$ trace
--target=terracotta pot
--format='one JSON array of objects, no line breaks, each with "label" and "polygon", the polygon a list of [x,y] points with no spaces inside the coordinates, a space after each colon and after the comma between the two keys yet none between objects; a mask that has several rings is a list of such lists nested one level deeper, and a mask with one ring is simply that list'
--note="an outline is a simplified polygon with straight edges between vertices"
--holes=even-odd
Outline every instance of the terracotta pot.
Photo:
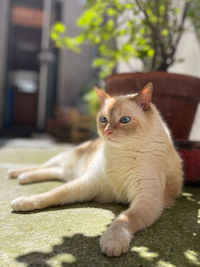
[{"label": "terracotta pot", "polygon": [[171,130],[172,136],[176,139],[187,140],[189,136],[195,114],[197,107],[199,101],[200,103],[200,79],[198,78],[186,75],[175,74],[164,72],[153,72],[141,73],[136,73],[116,74],[109,76],[105,79],[105,89],[109,94],[114,95],[124,94],[137,92],[143,88],[148,82],[152,82],[154,85],[153,104],[154,102],[161,113],[161,114]]}]

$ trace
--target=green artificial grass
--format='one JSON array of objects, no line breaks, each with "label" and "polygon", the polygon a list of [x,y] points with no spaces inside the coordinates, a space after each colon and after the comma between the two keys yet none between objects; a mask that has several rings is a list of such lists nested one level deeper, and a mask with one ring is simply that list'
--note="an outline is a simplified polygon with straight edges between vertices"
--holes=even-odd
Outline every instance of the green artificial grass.
[{"label": "green artificial grass", "polygon": [[40,211],[18,213],[11,211],[10,205],[10,201],[18,196],[34,194],[44,192],[53,188],[61,184],[61,182],[53,181],[38,183],[27,185],[19,185],[17,180],[8,179],[7,168],[13,166],[38,163],[42,162],[61,151],[68,148],[65,146],[61,146],[53,148],[30,148],[32,149],[5,147],[0,148],[0,175],[1,179],[0,194],[1,198],[0,213],[0,267],[11,267],[26,266],[33,267],[42,266],[46,267],[69,266],[94,267],[99,266],[155,267],[159,266],[164,267],[169,267],[200,266],[200,240],[199,236],[200,232],[200,187],[189,187],[185,186],[183,196],[178,200],[173,208],[166,210],[158,221],[153,225],[144,231],[138,233],[134,238],[129,249],[128,253],[117,258],[109,258],[102,254],[99,245],[99,240],[102,233],[117,215],[127,207],[123,205],[90,203],[67,205],[60,207],[51,208]]}]

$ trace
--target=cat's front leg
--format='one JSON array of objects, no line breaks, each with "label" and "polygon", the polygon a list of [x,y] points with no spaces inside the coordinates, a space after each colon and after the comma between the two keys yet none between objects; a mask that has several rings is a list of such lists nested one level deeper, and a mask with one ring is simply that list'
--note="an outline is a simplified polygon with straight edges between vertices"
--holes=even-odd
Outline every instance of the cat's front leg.
[{"label": "cat's front leg", "polygon": [[28,196],[24,196],[14,199],[11,203],[11,208],[15,211],[28,211],[38,209],[43,209],[48,207],[55,206],[72,203],[86,201],[93,199],[96,193],[97,187],[98,189],[97,182],[93,179],[89,179],[86,175],[80,178],[58,187],[48,192],[36,195]]},{"label": "cat's front leg", "polygon": [[127,252],[129,247],[130,242],[135,233],[149,226],[158,219],[163,209],[162,203],[162,199],[154,194],[157,192],[148,193],[148,195],[142,194],[136,197],[136,199],[131,203],[130,208],[117,217],[114,222],[110,225],[101,238],[100,243],[102,250],[107,256],[119,256],[123,253]]},{"label": "cat's front leg", "polygon": [[127,253],[132,236],[132,235],[127,224],[119,219],[118,217],[108,228],[102,236],[100,240],[100,245],[103,253],[104,253],[108,256],[119,256],[123,253]]}]

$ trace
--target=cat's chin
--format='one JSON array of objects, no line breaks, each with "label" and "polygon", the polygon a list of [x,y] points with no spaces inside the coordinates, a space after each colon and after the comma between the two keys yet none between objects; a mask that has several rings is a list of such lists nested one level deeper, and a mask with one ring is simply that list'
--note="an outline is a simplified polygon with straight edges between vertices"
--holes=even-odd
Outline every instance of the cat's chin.
[{"label": "cat's chin", "polygon": [[115,137],[115,138],[108,136],[102,135],[100,132],[99,134],[100,136],[107,144],[115,146],[119,146],[121,144],[121,140],[119,138]]},{"label": "cat's chin", "polygon": [[104,140],[105,140],[107,144],[114,146],[119,146],[120,144],[120,140],[117,140],[110,137],[105,137]]},{"label": "cat's chin", "polygon": [[108,141],[117,143],[119,142],[113,139],[114,138],[107,137],[107,139]]}]

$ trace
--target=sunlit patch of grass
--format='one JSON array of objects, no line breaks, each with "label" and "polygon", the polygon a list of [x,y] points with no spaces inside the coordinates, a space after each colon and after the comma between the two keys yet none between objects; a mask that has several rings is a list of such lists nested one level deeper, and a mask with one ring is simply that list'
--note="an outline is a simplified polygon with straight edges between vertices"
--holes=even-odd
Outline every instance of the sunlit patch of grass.
[{"label": "sunlit patch of grass", "polygon": [[200,224],[200,209],[198,209],[197,218],[197,223]]},{"label": "sunlit patch of grass", "polygon": [[191,197],[187,197],[188,200],[195,202],[196,200],[195,199]]},{"label": "sunlit patch of grass", "polygon": [[156,267],[175,267],[175,265],[169,262],[164,261],[160,260],[157,264]]},{"label": "sunlit patch of grass", "polygon": [[183,196],[187,198],[189,200],[194,202],[197,201],[193,198],[193,194],[192,193],[184,192],[183,191],[182,196]]},{"label": "sunlit patch of grass", "polygon": [[139,247],[133,246],[135,247],[132,247],[131,251],[137,252],[139,255],[141,257],[151,261],[152,260],[155,258],[156,258],[160,255],[156,252],[149,251],[149,248],[144,246]]},{"label": "sunlit patch of grass", "polygon": [[[62,262],[72,264],[70,263],[75,263],[76,261],[75,257],[70,253],[64,253],[66,254],[62,254],[58,255],[55,257],[49,260],[48,263],[53,266],[57,266],[61,266]],[[59,264],[60,262],[60,265]]]},{"label": "sunlit patch of grass", "polygon": [[200,256],[198,252],[197,252],[189,249],[185,251],[184,254],[187,259],[190,263],[195,264],[195,266],[200,265]]},{"label": "sunlit patch of grass", "polygon": [[194,195],[191,193],[183,192],[182,195],[187,197],[190,196],[190,197]]}]

